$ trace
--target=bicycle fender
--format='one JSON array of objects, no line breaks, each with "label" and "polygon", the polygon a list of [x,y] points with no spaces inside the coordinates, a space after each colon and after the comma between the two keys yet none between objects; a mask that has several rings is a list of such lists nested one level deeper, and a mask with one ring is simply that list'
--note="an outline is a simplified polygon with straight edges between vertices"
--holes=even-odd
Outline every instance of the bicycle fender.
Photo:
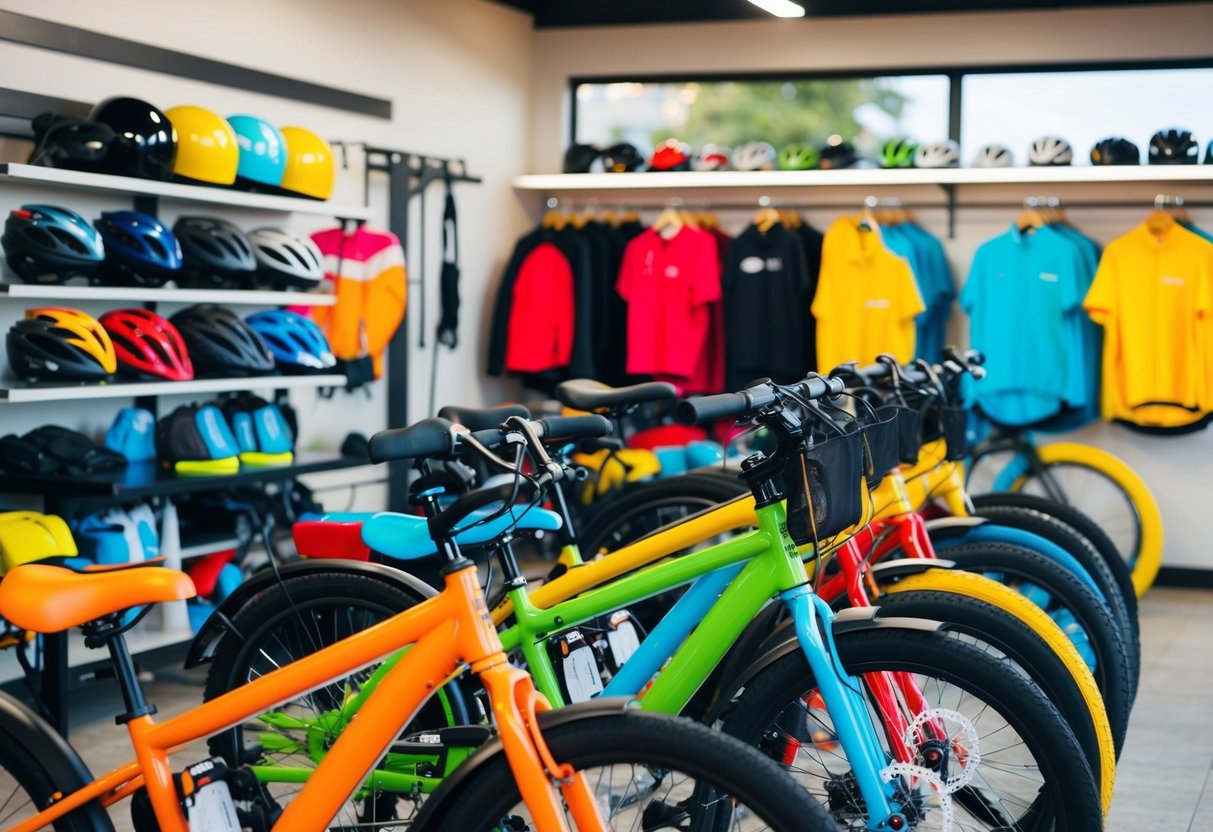
[{"label": "bicycle fender", "polygon": [[961,517],[953,516],[946,516],[925,521],[924,526],[925,530],[932,539],[959,536],[964,534],[971,529],[982,525],[988,522],[986,518],[978,516]]},{"label": "bicycle fender", "polygon": [[[257,595],[276,586],[279,580],[272,569],[265,569],[255,573],[219,604],[216,610],[209,616],[192,641],[185,660],[185,668],[192,668],[209,661],[220,641],[230,630],[230,621],[237,611]],[[280,566],[278,572],[283,578],[315,572],[363,575],[417,594],[424,598],[432,597],[438,593],[434,588],[411,574],[384,564],[336,559],[313,559],[309,558]]]},{"label": "bicycle fender", "polygon": [[878,583],[887,580],[893,580],[923,573],[933,569],[951,569],[955,567],[955,562],[941,559],[909,558],[903,558],[896,560],[883,562],[870,567],[870,574]]},{"label": "bicycle fender", "polygon": [[[85,764],[73,748],[42,718],[9,694],[0,691],[0,742],[34,750],[40,763],[47,767],[47,772],[60,792],[66,796],[86,786],[95,779]],[[106,813],[95,800],[71,813],[86,819],[96,832],[113,832],[114,828]]]},{"label": "bicycle fender", "polygon": [[[440,821],[448,808],[453,796],[457,796],[459,788],[468,779],[476,776],[480,769],[499,755],[504,754],[504,749],[499,738],[495,736],[459,765],[427,799],[414,819],[412,828],[421,832],[426,832],[435,818]],[[614,715],[624,711],[633,700],[625,697],[605,697],[538,713],[538,719],[541,732],[572,721]]]},{"label": "bicycle fender", "polygon": [[[906,629],[930,632],[939,631],[944,625],[940,622],[930,620],[905,617],[876,617],[878,606],[862,608],[847,608],[837,613],[833,623],[833,634],[836,639],[852,633],[878,629]],[[770,639],[765,643],[770,646],[731,680],[727,680],[728,687],[724,695],[716,700],[725,706],[719,710],[725,710],[737,693],[745,687],[764,670],[793,652],[800,652],[801,647],[794,629],[789,621],[781,625],[771,636],[778,636],[779,640]]]}]

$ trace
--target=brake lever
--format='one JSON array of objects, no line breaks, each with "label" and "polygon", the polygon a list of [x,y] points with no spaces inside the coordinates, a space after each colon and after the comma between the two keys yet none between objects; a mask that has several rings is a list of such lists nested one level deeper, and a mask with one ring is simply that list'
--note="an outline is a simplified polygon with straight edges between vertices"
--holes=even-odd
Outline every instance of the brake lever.
[{"label": "brake lever", "polygon": [[533,460],[541,472],[537,480],[540,485],[561,481],[564,477],[565,471],[562,465],[551,458],[542,442],[539,438],[529,420],[519,416],[510,416],[502,426],[508,430],[514,431],[522,435],[531,452]]}]

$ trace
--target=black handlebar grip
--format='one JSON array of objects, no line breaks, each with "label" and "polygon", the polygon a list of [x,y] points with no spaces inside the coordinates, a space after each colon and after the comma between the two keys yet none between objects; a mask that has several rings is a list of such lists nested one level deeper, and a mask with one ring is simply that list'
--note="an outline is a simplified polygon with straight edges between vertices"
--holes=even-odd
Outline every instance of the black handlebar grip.
[{"label": "black handlebar grip", "polygon": [[497,427],[512,416],[519,416],[529,419],[531,414],[525,406],[518,404],[512,404],[491,408],[479,409],[450,405],[445,406],[438,411],[437,416],[465,426],[474,433]]},{"label": "black handlebar grip", "polygon": [[588,415],[543,418],[532,423],[539,438],[546,440],[573,440],[608,436],[613,430],[613,423],[602,415],[592,414]]},{"label": "black handlebar grip", "polygon": [[798,382],[796,386],[800,395],[810,400],[829,396],[839,395],[845,391],[846,387],[845,380],[841,378],[813,376]]},{"label": "black handlebar grip", "polygon": [[753,408],[750,395],[746,392],[719,394],[686,399],[677,404],[676,417],[679,422],[688,425],[693,425],[728,418],[737,418],[744,415]]},{"label": "black handlebar grip", "polygon": [[372,462],[378,463],[400,460],[436,456],[450,453],[453,449],[453,436],[451,432],[454,425],[448,420],[436,417],[429,417],[405,428],[380,431],[371,438],[368,444],[368,454]]}]

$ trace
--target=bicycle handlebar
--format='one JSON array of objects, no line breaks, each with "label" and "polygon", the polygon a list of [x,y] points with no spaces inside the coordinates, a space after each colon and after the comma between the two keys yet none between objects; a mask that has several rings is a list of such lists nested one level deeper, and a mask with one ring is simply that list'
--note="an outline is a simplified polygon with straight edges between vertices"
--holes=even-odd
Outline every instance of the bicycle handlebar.
[{"label": "bicycle handlebar", "polygon": [[[378,463],[397,460],[435,457],[452,458],[467,438],[489,449],[502,445],[514,429],[501,426],[473,432],[444,418],[428,417],[406,428],[381,431],[372,436],[367,448],[371,461]],[[614,429],[611,422],[603,416],[594,415],[555,417],[529,422],[537,438],[549,440],[573,440],[606,436]]]},{"label": "bicycle handlebar", "polygon": [[842,393],[846,387],[841,380],[824,378],[814,375],[792,385],[782,387],[767,381],[738,392],[689,398],[679,403],[676,410],[676,418],[684,424],[691,425],[728,418],[741,418],[755,413],[779,400],[782,395],[793,395],[810,400]]}]

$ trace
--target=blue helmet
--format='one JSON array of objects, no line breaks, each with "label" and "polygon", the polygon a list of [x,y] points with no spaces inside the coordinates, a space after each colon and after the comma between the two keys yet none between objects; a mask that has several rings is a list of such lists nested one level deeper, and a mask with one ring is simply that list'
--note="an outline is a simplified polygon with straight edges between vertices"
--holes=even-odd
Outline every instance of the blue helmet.
[{"label": "blue helmet", "polygon": [[68,209],[42,204],[27,204],[10,211],[0,238],[8,264],[21,279],[28,281],[62,282],[76,275],[92,275],[102,266],[105,254],[101,238],[82,216]]},{"label": "blue helmet", "polygon": [[268,310],[255,313],[246,319],[247,324],[257,333],[268,346],[279,369],[285,372],[322,372],[336,367],[336,359],[321,329],[310,319],[287,310]]},{"label": "blue helmet", "polygon": [[183,261],[181,248],[172,231],[154,217],[135,211],[104,212],[94,223],[105,245],[105,277],[112,282],[145,286],[160,286],[180,273]]},{"label": "blue helmet", "polygon": [[236,115],[226,119],[235,132],[239,151],[237,178],[248,183],[277,187],[281,184],[286,168],[287,157],[285,140],[277,128],[263,119],[247,115]]}]

